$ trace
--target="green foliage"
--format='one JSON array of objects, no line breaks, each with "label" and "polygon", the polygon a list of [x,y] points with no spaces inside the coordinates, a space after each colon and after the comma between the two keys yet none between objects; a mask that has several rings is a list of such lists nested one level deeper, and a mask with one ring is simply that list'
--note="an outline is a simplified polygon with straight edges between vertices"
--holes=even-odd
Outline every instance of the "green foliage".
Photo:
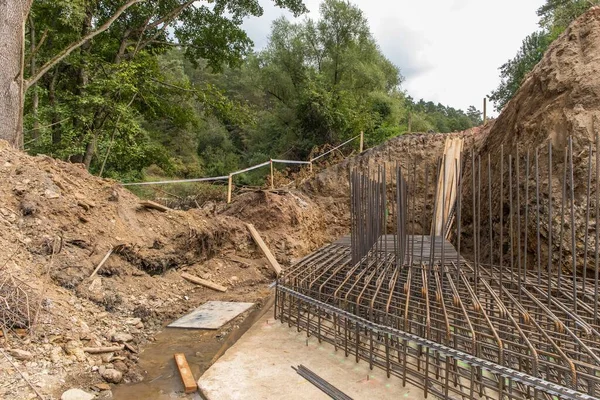
[{"label": "green foliage", "polygon": [[[218,176],[274,158],[305,160],[315,147],[339,143],[364,131],[367,146],[373,146],[409,130],[446,132],[465,129],[481,123],[481,114],[473,106],[467,113],[422,100],[416,103],[401,90],[403,78],[398,68],[383,55],[369,29],[369,23],[360,9],[344,0],[324,0],[320,8],[320,18],[293,23],[283,18],[274,21],[267,48],[253,54],[251,41],[241,27],[244,17],[263,13],[259,0],[219,0],[190,2],[185,0],[158,0],[138,4],[129,9],[105,32],[79,48],[52,69],[27,93],[25,119],[27,149],[32,153],[44,153],[76,162],[84,162],[91,172],[125,181],[181,177]],[[27,75],[31,76],[60,49],[81,38],[113,15],[122,2],[103,0],[35,0],[27,29]],[[236,184],[258,185],[263,183],[268,167],[235,176]],[[276,5],[289,9],[296,16],[306,11],[301,0],[273,0]],[[178,197],[188,192],[169,187]],[[138,188],[140,194],[150,195],[149,189]]]},{"label": "green foliage", "polygon": [[501,111],[519,88],[527,75],[542,58],[545,52],[553,41],[567,28],[570,23],[594,5],[600,4],[600,0],[546,0],[545,4],[538,9],[537,13],[540,18],[540,30],[529,35],[523,40],[521,47],[515,57],[504,64],[500,67],[501,82],[496,90],[492,91],[489,97],[494,103],[497,111]]},{"label": "green foliage", "polygon": [[521,85],[526,76],[542,58],[551,41],[550,34],[544,31],[537,31],[525,38],[519,51],[515,57],[500,67],[501,82],[498,88],[491,93],[489,97],[494,103],[497,111],[501,111],[508,102],[514,95]]}]

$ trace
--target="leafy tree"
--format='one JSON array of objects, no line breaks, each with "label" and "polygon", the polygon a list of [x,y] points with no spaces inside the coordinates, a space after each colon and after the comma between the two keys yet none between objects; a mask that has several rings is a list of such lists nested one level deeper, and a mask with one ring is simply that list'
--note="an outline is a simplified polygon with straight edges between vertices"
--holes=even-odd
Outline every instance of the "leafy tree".
[{"label": "leafy tree", "polygon": [[542,58],[545,52],[553,41],[567,28],[570,23],[594,5],[600,4],[600,0],[546,0],[545,4],[538,9],[537,13],[540,18],[540,30],[531,34],[524,39],[520,49],[514,58],[508,61],[500,67],[501,82],[496,90],[492,91],[489,97],[495,104],[496,111],[501,111],[519,88],[527,75]]}]

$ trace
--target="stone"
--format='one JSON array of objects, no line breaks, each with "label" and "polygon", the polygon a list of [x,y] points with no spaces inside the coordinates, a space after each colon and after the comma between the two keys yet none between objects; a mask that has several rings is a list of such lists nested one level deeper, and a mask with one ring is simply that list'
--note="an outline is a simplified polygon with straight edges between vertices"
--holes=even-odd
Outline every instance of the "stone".
[{"label": "stone", "polygon": [[19,349],[9,349],[8,352],[10,355],[16,359],[21,360],[30,360],[33,358],[33,354],[31,352]]},{"label": "stone", "polygon": [[92,282],[89,287],[88,290],[92,292],[98,292],[100,291],[102,286],[102,282],[101,277],[96,277]]},{"label": "stone", "polygon": [[94,396],[96,395],[88,393],[80,389],[70,389],[66,391],[61,395],[61,400],[92,400],[96,397]]},{"label": "stone", "polygon": [[48,199],[55,199],[61,197],[59,196],[61,195],[56,192],[49,189],[46,189],[44,193],[44,196]]},{"label": "stone", "polygon": [[121,372],[122,373],[126,373],[128,370],[128,368],[126,364],[122,361],[115,361],[113,364],[114,369]]},{"label": "stone", "polygon": [[133,336],[131,334],[125,333],[115,333],[111,335],[111,341],[113,342],[117,342],[121,343],[125,342],[129,342],[133,340]]},{"label": "stone", "polygon": [[105,369],[101,374],[102,378],[106,381],[110,383],[116,383],[114,384],[121,382],[123,376],[121,372],[115,369]]},{"label": "stone", "polygon": [[74,356],[79,361],[84,361],[88,358],[83,350],[83,347],[80,341],[76,340],[71,340],[64,344],[64,349],[66,353],[66,354]]},{"label": "stone", "polygon": [[107,390],[111,390],[111,388],[109,384],[105,383],[98,383],[94,385],[94,387],[101,391]]},{"label": "stone", "polygon": [[129,325],[136,325],[140,323],[141,322],[141,318],[128,318],[125,323]]}]

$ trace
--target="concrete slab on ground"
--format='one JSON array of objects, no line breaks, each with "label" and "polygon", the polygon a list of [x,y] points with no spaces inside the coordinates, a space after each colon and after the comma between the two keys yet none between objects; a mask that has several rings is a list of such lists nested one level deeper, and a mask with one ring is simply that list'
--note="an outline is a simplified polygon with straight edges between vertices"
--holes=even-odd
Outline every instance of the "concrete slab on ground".
[{"label": "concrete slab on ground", "polygon": [[173,328],[206,329],[210,329],[214,330],[218,329],[225,324],[250,308],[254,305],[254,303],[236,302],[208,301],[188,314],[169,324],[168,327]]},{"label": "concrete slab on ground", "polygon": [[272,310],[267,313],[244,335],[212,366],[203,375],[197,382],[203,396],[209,400],[245,400],[284,399],[288,400],[325,399],[330,398],[299,375],[290,367],[304,365],[355,400],[366,399],[424,399],[422,389],[409,385],[402,387],[401,381],[394,377],[388,379],[384,371],[376,368],[371,371],[365,362],[356,363],[353,356],[346,358],[341,350],[335,351],[332,345],[325,343],[319,344],[315,337],[306,338],[306,332],[297,332],[295,327],[290,328],[274,319]]}]

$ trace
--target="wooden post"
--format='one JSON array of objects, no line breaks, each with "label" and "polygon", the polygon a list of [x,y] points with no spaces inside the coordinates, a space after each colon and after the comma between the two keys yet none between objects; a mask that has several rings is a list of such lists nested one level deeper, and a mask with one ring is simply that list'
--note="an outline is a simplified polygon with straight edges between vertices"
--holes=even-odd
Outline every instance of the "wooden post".
[{"label": "wooden post", "polygon": [[483,124],[485,125],[487,121],[487,98],[484,98],[483,101]]},{"label": "wooden post", "polygon": [[231,174],[229,174],[228,185],[228,191],[227,202],[228,204],[231,203],[232,197],[232,179],[233,175]]},{"label": "wooden post", "polygon": [[311,174],[313,171],[313,165],[312,160],[309,165],[309,170]]},{"label": "wooden post", "polygon": [[274,189],[274,172],[273,161],[271,158],[270,163],[270,167],[271,173],[270,177],[271,183],[271,189]]},{"label": "wooden post", "polygon": [[360,133],[360,145],[359,152],[362,153],[364,148],[364,133],[362,130]]}]

